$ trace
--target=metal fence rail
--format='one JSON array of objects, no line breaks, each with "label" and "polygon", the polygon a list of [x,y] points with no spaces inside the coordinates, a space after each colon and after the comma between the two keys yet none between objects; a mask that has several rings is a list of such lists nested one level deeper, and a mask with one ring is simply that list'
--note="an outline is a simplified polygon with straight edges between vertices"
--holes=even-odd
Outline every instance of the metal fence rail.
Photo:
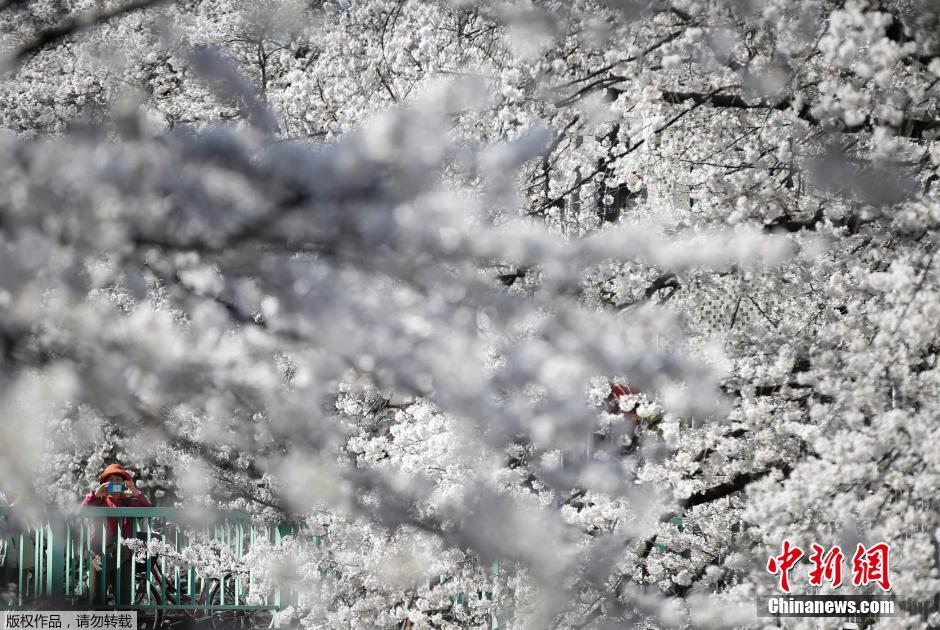
[{"label": "metal fence rail", "polygon": [[[262,537],[275,547],[280,547],[282,536],[299,532],[299,525],[288,523],[266,526],[252,523],[250,514],[237,511],[201,511],[201,515],[210,517],[196,525],[191,521],[190,512],[180,508],[117,508],[90,506],[77,509],[53,508],[47,511],[53,515],[44,523],[31,525],[20,522],[11,507],[0,507],[0,590],[12,586],[13,597],[0,602],[0,608],[20,608],[40,599],[46,598],[94,607],[90,585],[92,550],[102,562],[99,576],[102,599],[108,587],[107,521],[112,517],[118,521],[116,536],[117,549],[125,548],[122,527],[124,518],[131,518],[133,536],[143,542],[156,538],[178,553],[197,540],[212,544],[233,563],[238,563]],[[198,574],[194,566],[184,569],[176,563],[168,573],[166,556],[155,557],[148,545],[145,559],[138,561],[133,553],[128,560],[122,558],[123,553],[114,553],[114,585],[116,608],[179,610],[280,610],[292,602],[294,592],[283,594],[278,588],[260,604],[248,605],[246,600],[254,581],[254,570],[249,567],[247,574],[231,570],[213,578]],[[147,581],[157,574],[163,582],[153,590],[143,581],[146,593],[139,593],[137,577],[144,568]],[[121,593],[122,574],[129,570],[131,594]],[[215,596],[210,600],[204,596],[211,582]],[[155,563],[161,570],[151,573]],[[176,598],[167,597],[168,589]],[[95,550],[91,545],[93,530]]]}]

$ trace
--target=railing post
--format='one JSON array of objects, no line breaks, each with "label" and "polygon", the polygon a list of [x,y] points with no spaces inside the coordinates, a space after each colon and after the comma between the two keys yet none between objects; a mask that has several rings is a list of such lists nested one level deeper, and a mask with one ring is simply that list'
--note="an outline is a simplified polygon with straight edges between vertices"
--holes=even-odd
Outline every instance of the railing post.
[{"label": "railing post", "polygon": [[[174,589],[177,602],[181,601],[180,594],[181,596],[181,576],[179,563],[177,562],[174,569]],[[175,550],[178,554],[180,550],[179,526],[177,522],[173,524]],[[167,534],[169,534],[169,523],[166,524]]]},{"label": "railing post", "polygon": [[24,554],[25,536],[21,533],[19,537],[18,575],[18,606],[22,606],[24,599],[24,588],[28,587],[28,582],[24,582]]},{"label": "railing post", "polygon": [[101,566],[99,578],[99,585],[100,589],[98,597],[99,601],[94,603],[95,605],[102,604],[106,604],[107,600],[107,577],[108,573],[107,552],[107,519],[101,519],[100,537],[101,543]]},{"label": "railing post", "polygon": [[83,586],[83,582],[85,565],[84,561],[86,542],[85,532],[87,523],[82,521],[78,521],[79,530],[78,557],[78,564],[77,595],[81,596],[85,594],[85,587]]},{"label": "railing post", "polygon": [[[130,580],[131,590],[129,601],[132,606],[137,602],[137,593],[136,588],[137,584],[136,575],[137,571],[136,566],[136,558],[137,554],[136,551],[131,554],[130,559],[131,566],[130,568],[132,579]],[[135,540],[141,540],[138,536],[139,530],[139,518],[132,518],[132,535]]]},{"label": "railing post", "polygon": [[34,548],[33,553],[34,557],[33,576],[33,597],[39,597],[42,593],[42,586],[40,581],[42,573],[42,558],[43,536],[44,529],[41,525],[34,529]]},{"label": "railing post", "polygon": [[[273,533],[274,539],[274,548],[281,548],[281,529],[280,525],[276,525]],[[277,584],[275,589],[274,602],[279,611],[282,607],[282,601],[280,584]]]},{"label": "railing post", "polygon": [[50,557],[47,587],[49,593],[54,599],[61,600],[65,595],[66,525],[64,519],[60,516],[55,516],[50,522],[50,538],[48,545]]},{"label": "railing post", "polygon": [[71,589],[71,578],[73,570],[73,564],[72,560],[73,556],[73,549],[72,530],[70,524],[66,524],[65,553],[65,595],[68,596],[72,594]]},{"label": "railing post", "polygon": [[121,592],[122,573],[122,564],[121,560],[122,552],[122,540],[123,518],[118,518],[117,523],[115,553],[115,569],[114,592],[115,606],[119,607],[123,604],[122,595],[125,596],[128,594]]}]

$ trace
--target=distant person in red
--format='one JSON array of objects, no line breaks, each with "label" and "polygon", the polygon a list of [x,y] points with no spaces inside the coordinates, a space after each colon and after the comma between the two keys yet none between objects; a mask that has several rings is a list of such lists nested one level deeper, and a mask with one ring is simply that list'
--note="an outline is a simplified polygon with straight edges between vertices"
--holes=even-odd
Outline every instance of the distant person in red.
[{"label": "distant person in red", "polygon": [[617,384],[611,386],[611,391],[605,401],[605,410],[609,413],[622,415],[626,422],[620,427],[611,426],[611,431],[628,439],[628,444],[621,446],[621,455],[627,455],[635,451],[639,446],[639,440],[637,436],[637,430],[641,420],[633,407],[625,411],[621,409],[620,402],[621,397],[633,396],[639,393],[626,385]]},{"label": "distant person in red", "polygon": [[[119,464],[109,464],[98,478],[99,486],[87,494],[82,503],[83,506],[129,507],[152,507],[151,503],[135,485],[132,476]],[[89,538],[90,554],[89,585],[92,602],[96,605],[106,605],[107,585],[116,590],[116,574],[117,518],[108,518],[106,524],[105,549],[106,568],[105,591],[101,590],[102,544],[98,534],[101,528],[100,519],[92,519],[91,534]],[[133,578],[133,570],[130,564],[131,550],[124,546],[121,551],[121,603],[130,603],[131,582]],[[133,518],[123,517],[121,527],[121,537],[128,538],[133,536]],[[108,492],[109,484],[123,484],[124,490]]]},{"label": "distant person in red", "polygon": [[638,393],[632,390],[628,385],[618,385],[611,386],[611,392],[605,402],[608,404],[608,413],[620,413],[626,418],[633,420],[635,423],[638,422],[638,416],[634,409],[622,412],[619,403],[619,398],[623,396],[632,396]]}]

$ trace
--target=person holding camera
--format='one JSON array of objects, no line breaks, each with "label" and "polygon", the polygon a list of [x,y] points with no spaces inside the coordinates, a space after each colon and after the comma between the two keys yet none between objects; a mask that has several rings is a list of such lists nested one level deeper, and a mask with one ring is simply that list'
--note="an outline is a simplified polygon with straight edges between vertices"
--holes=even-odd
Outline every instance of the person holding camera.
[{"label": "person holding camera", "polygon": [[[119,464],[109,464],[98,478],[99,486],[87,494],[82,503],[83,506],[129,507],[152,507],[151,503],[135,485],[132,476]],[[96,605],[106,605],[107,584],[116,592],[117,518],[108,518],[105,529],[105,555],[107,574],[105,578],[105,590],[101,590],[102,544],[98,536],[99,524],[93,521],[89,538],[90,553],[89,586],[92,602]],[[133,578],[133,571],[130,562],[131,550],[123,546],[121,550],[121,601],[115,604],[130,603],[131,582]],[[133,537],[133,519],[125,516],[121,521],[121,534],[123,538]]]}]

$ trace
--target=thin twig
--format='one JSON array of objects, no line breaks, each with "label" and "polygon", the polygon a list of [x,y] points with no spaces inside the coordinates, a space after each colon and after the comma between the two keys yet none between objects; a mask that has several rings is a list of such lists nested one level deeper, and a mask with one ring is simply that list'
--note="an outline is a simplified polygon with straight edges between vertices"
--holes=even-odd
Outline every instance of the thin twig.
[{"label": "thin twig", "polygon": [[779,327],[779,322],[775,322],[761,307],[758,303],[752,296],[748,295],[749,300],[757,309],[766,320],[775,328]]},{"label": "thin twig", "polygon": [[743,295],[739,295],[735,305],[730,324],[728,330],[733,329],[734,325],[735,325]]}]

